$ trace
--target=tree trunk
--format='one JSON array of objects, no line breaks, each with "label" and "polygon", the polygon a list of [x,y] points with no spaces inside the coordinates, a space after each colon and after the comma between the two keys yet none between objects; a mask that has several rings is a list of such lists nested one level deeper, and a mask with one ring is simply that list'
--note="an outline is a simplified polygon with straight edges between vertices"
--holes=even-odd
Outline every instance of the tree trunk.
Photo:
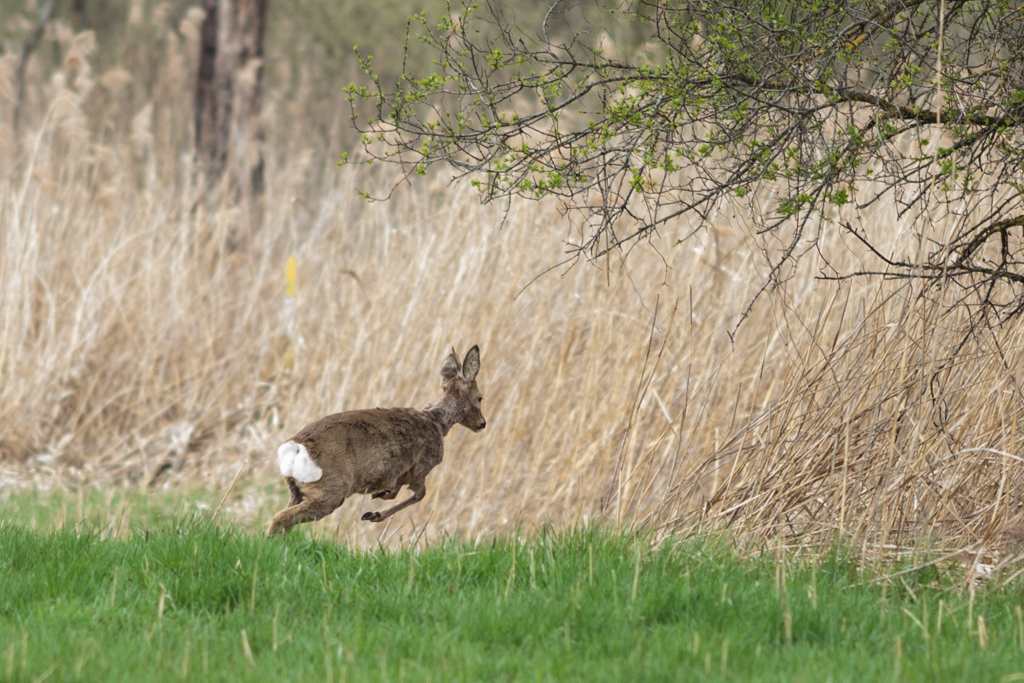
[{"label": "tree trunk", "polygon": [[195,143],[198,160],[208,178],[219,176],[223,168],[223,159],[219,151],[215,132],[216,110],[215,71],[217,51],[219,18],[218,0],[204,0],[203,7],[206,13],[201,30],[200,50],[194,111],[195,121]]},{"label": "tree trunk", "polygon": [[86,7],[85,0],[73,0],[72,7],[73,26],[76,34],[84,30],[88,29],[90,24]]},{"label": "tree trunk", "polygon": [[202,28],[201,45],[195,102],[195,135],[197,155],[206,180],[207,193],[219,186],[236,199],[243,194],[254,198],[262,193],[264,183],[262,149],[264,134],[259,118],[262,89],[263,60],[268,0],[204,0],[206,15]]}]

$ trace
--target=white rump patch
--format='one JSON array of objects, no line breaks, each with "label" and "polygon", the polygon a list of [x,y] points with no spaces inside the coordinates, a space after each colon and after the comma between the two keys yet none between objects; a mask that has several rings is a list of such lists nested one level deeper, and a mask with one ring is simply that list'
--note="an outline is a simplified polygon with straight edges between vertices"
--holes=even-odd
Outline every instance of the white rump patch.
[{"label": "white rump patch", "polygon": [[308,483],[318,481],[323,475],[322,469],[313,462],[305,446],[290,440],[278,448],[278,462],[281,474],[286,477],[291,477],[301,483]]}]

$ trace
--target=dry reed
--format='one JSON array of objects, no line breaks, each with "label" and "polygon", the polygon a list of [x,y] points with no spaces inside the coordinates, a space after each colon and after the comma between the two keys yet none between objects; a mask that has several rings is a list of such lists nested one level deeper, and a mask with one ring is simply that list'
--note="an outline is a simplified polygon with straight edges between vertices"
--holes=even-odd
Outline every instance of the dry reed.
[{"label": "dry reed", "polygon": [[[331,169],[338,153],[302,144],[301,100],[268,92],[267,190],[262,209],[202,203],[189,154],[189,101],[198,17],[192,12],[176,31],[165,27],[167,57],[144,84],[129,53],[125,66],[94,76],[89,69],[90,37],[68,36],[67,63],[50,79],[32,65],[21,134],[6,127],[12,104],[0,72],[0,240],[0,488],[103,485],[223,488],[247,458],[228,512],[238,523],[261,527],[287,495],[273,468],[275,447],[304,424],[329,412],[359,407],[425,404],[437,397],[439,364],[450,346],[480,345],[487,431],[471,436],[457,429],[448,439],[446,460],[429,478],[427,500],[389,525],[384,538],[458,534],[474,537],[549,523],[561,526],[592,520],[668,532],[726,525],[759,540],[779,535],[819,543],[840,535],[868,549],[936,543],[943,547],[992,547],[1019,526],[1024,465],[1017,457],[1022,339],[1019,324],[993,325],[949,306],[954,293],[868,277],[835,284],[818,279],[819,257],[810,253],[782,287],[760,298],[740,327],[736,324],[767,278],[762,251],[773,246],[749,235],[742,217],[723,214],[717,229],[677,242],[693,228],[685,222],[622,259],[555,269],[539,279],[574,233],[553,203],[512,202],[507,211],[479,204],[467,186],[448,187],[440,177],[400,189],[389,203],[364,204],[354,190],[386,187],[395,179],[384,170]],[[315,528],[372,543],[381,529],[356,522],[368,501],[352,501]],[[822,254],[839,268],[854,269],[864,254],[834,238],[821,241]],[[909,238],[909,220],[881,206],[866,219],[891,223],[894,246]],[[296,259],[295,298],[286,296],[285,267]]]}]

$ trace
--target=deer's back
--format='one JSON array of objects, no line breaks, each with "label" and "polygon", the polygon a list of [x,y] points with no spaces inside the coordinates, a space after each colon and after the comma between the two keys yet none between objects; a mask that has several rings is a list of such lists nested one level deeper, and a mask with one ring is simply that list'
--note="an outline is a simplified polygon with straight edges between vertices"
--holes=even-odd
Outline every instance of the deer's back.
[{"label": "deer's back", "polygon": [[306,426],[291,439],[306,446],[313,460],[327,472],[332,472],[346,480],[360,491],[374,489],[417,466],[429,470],[441,461],[443,454],[443,437],[440,426],[421,411],[409,408],[375,409],[349,411],[330,415]]}]

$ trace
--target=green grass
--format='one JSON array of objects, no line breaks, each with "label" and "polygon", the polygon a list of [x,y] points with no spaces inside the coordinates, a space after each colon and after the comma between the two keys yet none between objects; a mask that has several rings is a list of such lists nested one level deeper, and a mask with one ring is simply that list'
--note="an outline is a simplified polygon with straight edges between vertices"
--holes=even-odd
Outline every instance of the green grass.
[{"label": "green grass", "polygon": [[[0,501],[0,520],[15,521],[34,530],[72,526],[83,526],[94,529],[108,529],[118,534],[139,527],[151,528],[172,526],[176,520],[203,514],[210,515],[224,493],[206,489],[174,490],[151,492],[144,489],[140,491],[119,486],[102,487],[84,487],[76,491],[26,489],[6,494]],[[286,499],[286,495],[278,490],[268,489],[266,493],[271,506]]]},{"label": "green grass", "polygon": [[[633,537],[591,529],[542,535],[524,544],[502,539],[477,545],[452,541],[416,550],[360,552],[298,532],[274,540],[179,518],[115,538],[69,524],[61,529],[38,532],[8,521],[0,523],[0,679],[17,681],[280,680],[814,680],[1024,680],[1024,635],[1017,607],[1024,604],[1024,585],[979,588],[973,600],[956,568],[927,568],[877,582],[838,553],[813,561],[776,563],[776,553],[740,560],[721,541],[681,540],[653,550]],[[983,617],[988,639],[982,649],[977,617]]]}]

